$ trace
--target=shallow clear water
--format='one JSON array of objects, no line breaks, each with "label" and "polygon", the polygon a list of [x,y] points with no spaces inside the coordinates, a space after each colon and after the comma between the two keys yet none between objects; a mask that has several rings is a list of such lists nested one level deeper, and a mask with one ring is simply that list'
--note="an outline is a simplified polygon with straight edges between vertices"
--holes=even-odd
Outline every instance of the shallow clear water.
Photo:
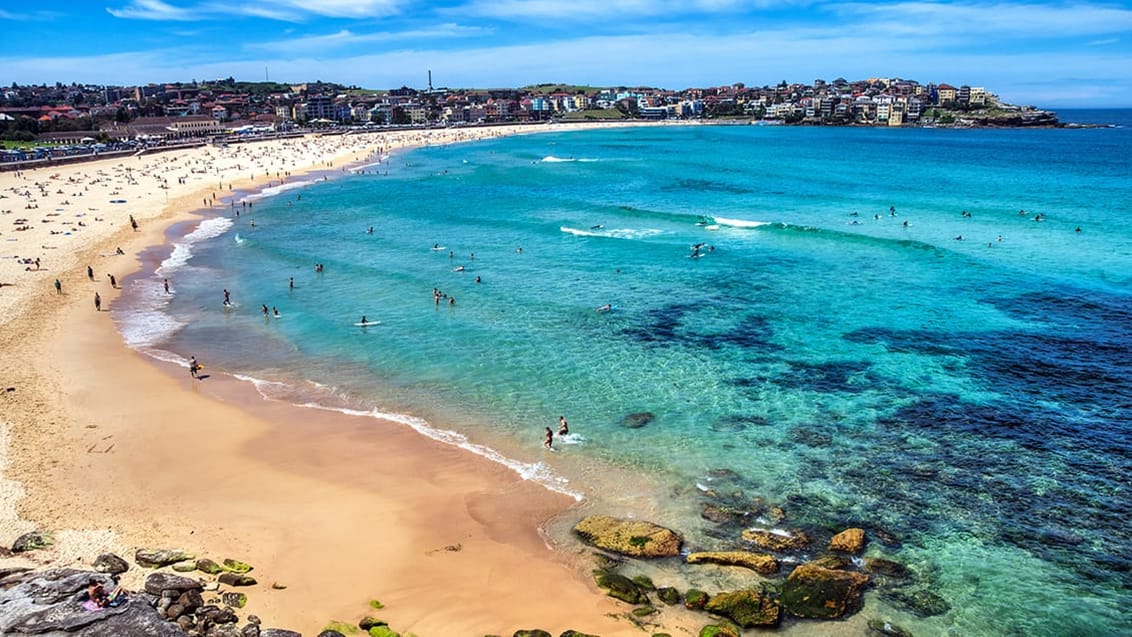
[{"label": "shallow clear water", "polygon": [[[705,501],[751,508],[756,498],[787,511],[782,527],[807,529],[818,537],[848,525],[863,525],[873,539],[869,552],[909,563],[917,579],[902,590],[930,589],[951,607],[933,618],[915,618],[900,599],[871,594],[869,611],[899,618],[917,634],[1098,635],[1128,632],[1132,554],[1129,423],[1132,415],[1132,132],[1129,128],[1076,130],[916,130],[719,126],[627,129],[525,136],[411,151],[365,170],[258,200],[240,215],[207,221],[159,271],[135,280],[119,323],[136,346],[198,356],[210,367],[260,379],[263,392],[294,402],[392,414],[428,433],[492,456],[548,486],[598,502],[596,508],[651,517],[686,532],[693,548],[733,546],[738,530],[712,526],[698,516]],[[553,455],[541,449],[542,431],[566,415],[573,431]],[[646,411],[653,419],[638,430],[624,427],[625,416]],[[161,294],[161,277],[171,277],[175,295]],[[1127,111],[1098,114],[1128,124]],[[434,303],[434,287],[457,301]],[[278,308],[280,318],[262,316],[261,305]],[[231,290],[234,307],[224,308],[222,289]]]}]

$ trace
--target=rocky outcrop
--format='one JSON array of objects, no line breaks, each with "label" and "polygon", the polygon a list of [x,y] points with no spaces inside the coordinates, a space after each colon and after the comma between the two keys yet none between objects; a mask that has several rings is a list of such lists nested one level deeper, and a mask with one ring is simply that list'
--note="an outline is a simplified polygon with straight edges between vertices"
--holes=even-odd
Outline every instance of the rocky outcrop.
[{"label": "rocky outcrop", "polygon": [[856,611],[860,608],[862,590],[869,579],[867,575],[844,571],[827,569],[811,564],[803,564],[794,569],[783,585],[781,598],[786,611],[797,617],[819,619],[834,619]]},{"label": "rocky outcrop", "polygon": [[865,534],[863,530],[859,528],[849,528],[833,536],[830,541],[829,546],[829,550],[857,555],[863,550],[865,543]]},{"label": "rocky outcrop", "polygon": [[689,554],[685,559],[688,564],[710,563],[715,564],[744,567],[765,575],[772,575],[778,572],[779,566],[778,560],[770,555],[741,551],[724,551],[722,552],[698,552]]},{"label": "rocky outcrop", "polygon": [[646,521],[623,520],[601,515],[593,515],[582,520],[574,528],[574,532],[587,542],[602,549],[630,556],[648,558],[678,556],[683,541],[682,537],[674,531]]},{"label": "rocky outcrop", "polygon": [[233,610],[206,604],[201,594],[204,586],[200,581],[167,572],[154,572],[147,577],[143,590],[125,593],[118,606],[88,609],[87,588],[93,582],[101,584],[108,592],[114,588],[114,579],[106,573],[63,568],[40,571],[7,572],[0,580],[0,634],[7,636],[30,635],[92,637],[300,637],[298,633],[277,629],[260,629],[258,620],[250,615],[242,628]]},{"label": "rocky outcrop", "polygon": [[782,607],[779,602],[761,591],[748,589],[732,592],[720,593],[712,597],[705,607],[708,612],[724,616],[734,621],[742,628],[763,627],[777,626],[781,619]]},{"label": "rocky outcrop", "polygon": [[778,552],[803,550],[808,546],[810,541],[807,535],[800,530],[790,531],[784,531],[760,528],[744,529],[741,534],[742,539],[766,550]]}]

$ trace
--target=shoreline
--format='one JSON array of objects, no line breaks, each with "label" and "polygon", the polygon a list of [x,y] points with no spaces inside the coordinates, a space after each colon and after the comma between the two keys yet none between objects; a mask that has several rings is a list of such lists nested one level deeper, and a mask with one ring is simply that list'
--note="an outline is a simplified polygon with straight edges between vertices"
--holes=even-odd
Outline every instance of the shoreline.
[{"label": "shoreline", "polygon": [[[551,551],[537,529],[570,508],[574,503],[516,475],[502,465],[427,438],[403,426],[374,427],[371,419],[321,412],[316,415],[265,399],[232,377],[193,381],[180,368],[129,349],[111,321],[89,322],[89,293],[107,292],[104,304],[114,304],[119,292],[106,289],[100,276],[87,282],[83,255],[102,268],[106,259],[133,259],[129,272],[148,271],[152,254],[168,253],[167,229],[199,217],[191,211],[212,186],[200,184],[148,216],[138,214],[142,232],[132,233],[119,214],[119,229],[102,234],[59,270],[36,271],[20,278],[19,288],[33,282],[40,293],[27,290],[22,311],[6,305],[0,335],[15,373],[0,384],[17,388],[3,398],[10,442],[3,477],[20,481],[0,502],[12,503],[23,519],[0,519],[1,539],[8,541],[29,528],[87,529],[87,533],[56,532],[60,545],[42,557],[57,565],[93,559],[98,552],[158,546],[191,549],[218,559],[233,557],[255,565],[261,583],[250,592],[248,609],[275,624],[314,633],[331,620],[352,620],[368,612],[367,599],[379,599],[387,606],[383,612],[395,629],[431,634],[514,630],[525,625],[548,625],[613,635],[639,632],[635,626],[605,615],[623,610],[570,569],[565,550]],[[63,304],[50,304],[50,277],[62,275]],[[254,185],[231,173],[219,178],[236,193]],[[70,170],[122,164],[119,159],[103,164],[78,164]],[[116,260],[116,275],[128,282],[133,277]],[[121,245],[127,256],[96,257]],[[92,519],[111,526],[92,533]],[[333,167],[308,164],[311,172]],[[272,580],[288,587],[273,591]]]}]

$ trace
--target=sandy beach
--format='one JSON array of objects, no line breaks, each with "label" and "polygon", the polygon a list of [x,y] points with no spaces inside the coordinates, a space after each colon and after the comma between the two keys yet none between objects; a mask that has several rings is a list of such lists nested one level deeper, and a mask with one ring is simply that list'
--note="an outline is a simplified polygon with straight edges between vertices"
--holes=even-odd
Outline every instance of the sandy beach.
[{"label": "sandy beach", "polygon": [[[169,228],[233,206],[249,193],[313,171],[339,171],[409,146],[459,142],[530,130],[516,127],[325,136],[193,149],[0,174],[0,339],[6,359],[0,380],[0,544],[7,546],[24,531],[53,531],[58,544],[48,550],[0,560],[4,564],[88,565],[100,552],[112,551],[130,560],[136,548],[179,548],[214,559],[235,558],[252,564],[259,584],[249,590],[246,612],[260,616],[266,626],[286,627],[312,636],[333,620],[353,623],[366,614],[377,614],[397,630],[425,636],[503,634],[537,626],[558,633],[569,628],[605,635],[639,635],[642,631],[622,616],[626,608],[603,595],[584,574],[580,546],[552,547],[538,530],[546,521],[570,512],[575,502],[524,480],[500,464],[426,438],[398,424],[376,427],[371,419],[297,408],[263,399],[252,386],[206,367],[206,380],[193,380],[183,366],[162,363],[125,346],[108,313],[120,291],[110,284],[157,263]],[[136,588],[146,574],[134,566],[122,581]],[[386,608],[375,613],[368,601],[380,600]]]}]

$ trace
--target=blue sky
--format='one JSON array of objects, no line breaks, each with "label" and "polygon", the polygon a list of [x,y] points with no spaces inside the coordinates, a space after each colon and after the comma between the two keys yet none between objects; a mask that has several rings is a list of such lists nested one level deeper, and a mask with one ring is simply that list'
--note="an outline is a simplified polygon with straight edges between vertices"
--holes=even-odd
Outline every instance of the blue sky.
[{"label": "blue sky", "polygon": [[1132,6],[1126,2],[928,1],[668,0],[58,0],[52,2],[0,1],[0,84],[72,82],[125,85],[226,77],[287,82],[325,80],[371,88],[424,87],[431,68],[435,86],[489,88],[548,82],[599,85],[644,85],[675,89],[742,82],[748,85],[844,78],[892,77],[984,87],[1012,103],[1051,107],[1132,107]]}]

